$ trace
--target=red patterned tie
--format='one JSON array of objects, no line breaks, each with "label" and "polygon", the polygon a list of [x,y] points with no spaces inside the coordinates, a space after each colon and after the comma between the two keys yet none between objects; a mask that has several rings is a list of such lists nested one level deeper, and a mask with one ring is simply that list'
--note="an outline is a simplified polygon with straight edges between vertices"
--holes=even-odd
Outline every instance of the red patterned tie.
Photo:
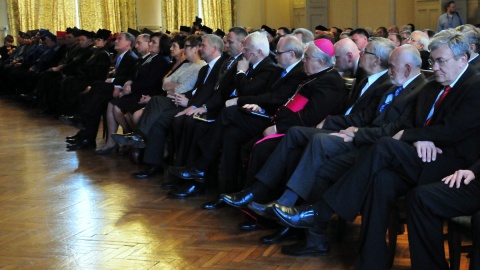
[{"label": "red patterned tie", "polygon": [[[435,111],[436,113],[438,107],[445,98],[448,93],[450,92],[451,88],[450,86],[446,86],[443,93],[440,96],[435,103],[434,107],[434,111],[433,114],[435,114]],[[432,116],[427,120],[425,125],[428,126],[433,116],[432,114]]]}]

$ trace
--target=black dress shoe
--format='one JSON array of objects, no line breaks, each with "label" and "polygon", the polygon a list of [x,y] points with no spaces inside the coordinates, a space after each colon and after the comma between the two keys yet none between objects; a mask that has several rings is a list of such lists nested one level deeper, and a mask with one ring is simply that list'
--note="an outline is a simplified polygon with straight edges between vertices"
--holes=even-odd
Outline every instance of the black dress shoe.
[{"label": "black dress shoe", "polygon": [[178,190],[174,191],[173,190],[168,193],[169,196],[176,198],[184,198],[201,195],[205,192],[205,188],[203,184],[201,184],[189,183],[179,188]]},{"label": "black dress shoe", "polygon": [[139,179],[144,179],[155,176],[155,175],[163,173],[163,167],[159,165],[151,165],[144,171],[143,171],[131,174],[136,178]]},{"label": "black dress shoe", "polygon": [[78,133],[76,134],[71,136],[67,136],[66,139],[67,140],[76,140],[80,138],[80,134]]},{"label": "black dress shoe", "polygon": [[96,147],[96,143],[91,141],[87,139],[82,139],[84,140],[80,140],[78,143],[69,145],[67,147],[67,151],[74,151],[81,150],[85,149],[94,148]]},{"label": "black dress shoe", "polygon": [[315,224],[314,217],[315,217],[315,213],[311,205],[306,205],[295,207],[288,207],[277,204],[274,204],[273,211],[278,218],[279,218],[281,222],[289,226],[297,228],[313,228]]},{"label": "black dress shoe", "polygon": [[259,226],[257,226],[257,222],[256,221],[252,219],[253,220],[249,220],[241,222],[238,224],[238,228],[242,230],[249,231],[251,231],[259,229]]},{"label": "black dress shoe", "polygon": [[294,244],[288,245],[283,246],[281,251],[283,254],[295,256],[316,255],[325,255],[329,253],[330,247],[327,239],[325,235],[316,235],[312,233],[308,232],[307,233],[306,239],[300,241]]},{"label": "black dress shoe", "polygon": [[220,198],[216,199],[218,200],[211,201],[203,204],[201,208],[207,210],[215,210],[221,208],[225,206],[225,202]]},{"label": "black dress shoe", "polygon": [[163,182],[161,185],[162,188],[165,189],[173,189],[177,188],[182,185],[182,182],[181,182],[177,180],[170,180],[172,181]]},{"label": "black dress shoe", "polygon": [[106,155],[110,154],[115,151],[116,152],[118,152],[119,148],[119,146],[120,145],[116,144],[115,145],[109,148],[103,149],[99,149],[95,151],[95,154],[98,155]]},{"label": "black dress shoe", "polygon": [[70,116],[62,115],[58,118],[65,124],[71,126],[73,126],[78,129],[83,130],[85,129],[85,127],[81,118],[77,116]]},{"label": "black dress shoe", "polygon": [[231,206],[236,207],[243,207],[252,202],[253,202],[254,196],[250,189],[246,189],[239,192],[230,194],[221,194],[220,197],[225,203]]},{"label": "black dress shoe", "polygon": [[66,143],[70,144],[74,144],[78,143],[81,139],[79,136],[78,138],[68,139],[66,139]]},{"label": "black dress shoe", "polygon": [[246,206],[255,213],[265,218],[273,220],[278,220],[278,218],[273,211],[273,206],[275,203],[276,202],[272,202],[267,204],[261,204],[253,202],[252,202]]},{"label": "black dress shoe", "polygon": [[194,179],[203,179],[205,176],[205,172],[197,170],[198,169],[193,168],[174,167],[170,168],[169,167],[169,172],[176,177],[183,179],[189,180]]},{"label": "black dress shoe", "polygon": [[121,145],[129,146],[133,146],[139,148],[145,148],[145,138],[141,135],[139,133],[133,132],[132,133],[122,134],[112,134],[111,136],[115,141]]},{"label": "black dress shoe", "polygon": [[287,240],[297,239],[299,238],[299,234],[303,232],[291,227],[283,226],[279,228],[272,234],[268,235],[267,235],[260,238],[260,241],[265,244],[272,244],[281,242]]}]

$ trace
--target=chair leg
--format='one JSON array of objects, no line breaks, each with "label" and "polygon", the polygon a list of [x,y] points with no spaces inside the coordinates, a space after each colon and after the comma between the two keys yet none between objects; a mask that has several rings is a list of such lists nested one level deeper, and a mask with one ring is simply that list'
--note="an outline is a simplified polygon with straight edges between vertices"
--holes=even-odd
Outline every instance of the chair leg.
[{"label": "chair leg", "polygon": [[450,257],[450,269],[453,270],[458,270],[460,269],[461,247],[461,235],[456,228],[456,224],[450,221],[448,223],[448,245]]}]

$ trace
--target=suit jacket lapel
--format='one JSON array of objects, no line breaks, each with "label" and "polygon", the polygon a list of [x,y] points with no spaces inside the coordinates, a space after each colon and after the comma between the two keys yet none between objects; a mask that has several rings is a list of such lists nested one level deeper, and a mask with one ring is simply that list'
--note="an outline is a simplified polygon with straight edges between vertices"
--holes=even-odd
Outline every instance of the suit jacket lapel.
[{"label": "suit jacket lapel", "polygon": [[282,78],[281,75],[282,74],[284,69],[283,68],[280,72],[279,70],[278,79],[272,84],[272,88],[273,88],[281,81],[288,78],[292,74],[301,66],[301,61],[300,61],[285,75],[286,76]]}]

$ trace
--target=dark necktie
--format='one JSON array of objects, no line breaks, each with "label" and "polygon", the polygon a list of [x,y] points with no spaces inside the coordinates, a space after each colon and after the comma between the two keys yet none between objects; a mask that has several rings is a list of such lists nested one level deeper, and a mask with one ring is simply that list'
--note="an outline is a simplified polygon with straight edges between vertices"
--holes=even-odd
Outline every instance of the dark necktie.
[{"label": "dark necktie", "polygon": [[446,86],[443,93],[440,96],[436,101],[434,105],[433,113],[432,114],[426,121],[425,126],[428,126],[433,116],[433,115],[436,111],[439,106],[443,101],[449,92],[450,92],[451,88],[450,86]]},{"label": "dark necktie", "polygon": [[401,92],[404,89],[403,86],[401,86],[397,88],[394,93],[390,93],[389,96],[388,94],[383,104],[380,106],[379,111],[380,113],[384,111],[387,106],[393,101],[394,97],[397,97]]},{"label": "dark necktie", "polygon": [[224,76],[230,68],[235,60],[237,58],[233,57],[230,57],[230,58],[223,62],[217,79],[214,90],[218,90],[220,83]]}]

